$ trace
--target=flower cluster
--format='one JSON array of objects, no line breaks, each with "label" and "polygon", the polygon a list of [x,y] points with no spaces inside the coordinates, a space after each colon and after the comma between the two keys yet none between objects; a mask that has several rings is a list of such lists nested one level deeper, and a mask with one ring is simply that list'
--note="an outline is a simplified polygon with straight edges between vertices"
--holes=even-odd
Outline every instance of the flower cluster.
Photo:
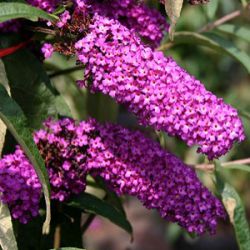
[{"label": "flower cluster", "polygon": [[39,204],[41,189],[41,185],[34,170],[21,149],[18,146],[15,153],[4,157],[0,160],[0,198],[2,202],[7,203],[11,211],[13,218],[17,219],[22,223],[26,223],[33,217],[38,215]]},{"label": "flower cluster", "polygon": [[54,51],[54,49],[52,45],[48,43],[44,43],[41,49],[42,54],[43,54],[45,59],[50,58],[52,55]]},{"label": "flower cluster", "polygon": [[86,185],[85,181],[86,173],[84,166],[86,161],[86,150],[88,146],[88,139],[92,131],[89,123],[83,122],[77,125],[70,119],[64,119],[57,122],[49,120],[44,123],[45,129],[38,130],[34,135],[34,139],[42,156],[45,160],[45,165],[48,170],[51,187],[51,198],[61,201],[67,200],[71,194],[76,194],[81,192],[85,189]]},{"label": "flower cluster", "polygon": [[57,27],[60,28],[64,27],[68,21],[69,20],[71,19],[71,15],[70,15],[69,11],[65,10],[67,11],[65,11],[60,15],[60,19],[57,24]]},{"label": "flower cluster", "polygon": [[0,24],[0,31],[4,33],[11,32],[18,32],[21,26],[21,23],[17,20],[11,20],[1,23]]},{"label": "flower cluster", "polygon": [[139,122],[143,125],[152,125],[155,129],[165,131],[172,136],[178,136],[190,146],[195,145],[199,146],[198,151],[207,154],[210,159],[223,155],[230,149],[235,141],[242,141],[244,138],[244,132],[242,123],[238,115],[236,110],[229,105],[224,103],[222,99],[207,91],[202,83],[189,74],[183,69],[170,57],[166,58],[162,52],[154,51],[150,48],[145,46],[135,34],[115,20],[111,19],[95,14],[89,29],[89,33],[75,44],[77,52],[78,58],[86,67],[84,73],[84,80],[85,84],[90,85],[91,90],[95,92],[99,91],[112,97],[119,103],[125,104],[131,112],[138,116]]},{"label": "flower cluster", "polygon": [[[104,178],[111,189],[119,195],[127,194],[135,196],[149,209],[157,209],[162,217],[177,223],[191,232],[201,234],[207,231],[214,233],[217,223],[217,219],[226,216],[223,207],[219,201],[201,184],[194,171],[183,163],[175,156],[165,151],[155,142],[145,137],[142,133],[129,130],[117,125],[108,124],[102,125],[91,119],[86,122],[76,123],[68,118],[57,121],[48,120],[45,124],[45,129],[40,130],[35,133],[34,139],[44,159],[49,175],[52,191],[52,198],[61,201],[69,198],[70,194],[82,192],[85,188],[86,174],[98,175]],[[19,149],[12,155],[5,156],[0,162],[0,190],[3,194],[1,199],[10,206],[12,214],[17,218],[25,222],[33,215],[37,214],[41,186],[31,165],[25,157],[22,151]],[[28,215],[24,219],[20,216],[24,213]]]},{"label": "flower cluster", "polygon": [[27,2],[33,6],[37,7],[44,10],[48,12],[53,12],[56,8],[59,3],[60,3],[60,0],[27,0]]},{"label": "flower cluster", "polygon": [[167,22],[166,23],[166,18],[161,15],[157,10],[149,8],[145,4],[136,0],[104,0],[102,1],[87,1],[87,3],[91,8],[94,13],[112,18],[117,20],[129,29],[134,31],[140,35],[144,40],[149,42],[152,47],[157,47],[160,43],[164,35],[164,32],[167,32],[169,26]]},{"label": "flower cluster", "polygon": [[[94,157],[92,159],[92,164],[98,167],[96,173],[104,178],[112,189],[119,195],[127,194],[135,196],[149,209],[157,209],[163,218],[173,222],[178,222],[179,225],[185,228],[190,232],[201,234],[206,231],[215,232],[218,217],[224,217],[225,213],[221,203],[201,184],[196,175],[195,171],[183,163],[175,156],[163,150],[159,144],[146,137],[140,132],[134,132],[116,125],[107,124],[105,125],[97,125],[97,130],[100,131],[100,140],[97,145],[103,153],[102,154],[95,149]],[[94,160],[98,157],[98,165]]]}]

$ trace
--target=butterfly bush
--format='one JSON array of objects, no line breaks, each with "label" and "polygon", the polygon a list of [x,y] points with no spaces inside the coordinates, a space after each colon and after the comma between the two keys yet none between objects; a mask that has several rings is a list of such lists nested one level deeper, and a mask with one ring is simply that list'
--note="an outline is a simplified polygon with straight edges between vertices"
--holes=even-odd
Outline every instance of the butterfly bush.
[{"label": "butterfly bush", "polygon": [[103,16],[106,16],[117,20],[129,29],[134,31],[147,41],[153,47],[157,47],[160,43],[164,35],[167,31],[169,27],[168,23],[166,22],[166,18],[161,15],[157,10],[147,7],[143,2],[139,2],[136,0],[112,0],[94,1],[90,0],[86,2],[86,5],[92,7],[90,8],[93,13],[97,13]]},{"label": "butterfly bush", "polygon": [[7,21],[0,23],[0,32],[4,33],[13,32],[18,32],[20,30],[21,24],[19,21],[15,20],[10,20],[8,21]]},{"label": "butterfly bush", "polygon": [[[225,214],[222,204],[202,185],[193,169],[183,163],[174,155],[163,150],[159,144],[146,137],[140,132],[131,131],[118,125],[108,124],[101,125],[91,118],[85,122],[77,123],[70,119],[66,118],[58,121],[49,120],[45,122],[45,128],[36,132],[34,138],[48,170],[52,193],[52,198],[61,201],[67,200],[71,194],[84,191],[86,184],[86,174],[88,173],[94,176],[101,176],[107,183],[109,187],[119,195],[127,194],[137,197],[148,209],[157,209],[163,218],[177,223],[191,232],[201,234],[208,231],[214,234],[218,218],[224,218]],[[31,164],[29,162],[22,151],[18,148],[14,154],[5,156],[0,162],[0,180],[1,200],[9,205],[13,216],[25,224],[31,217],[37,215],[41,186]]]},{"label": "butterfly bush", "polygon": [[61,1],[59,0],[27,0],[28,3],[35,7],[37,7],[44,10],[48,12],[53,12]]},{"label": "butterfly bush", "polygon": [[131,112],[135,114],[142,125],[149,125],[158,130],[162,130],[173,136],[178,136],[190,146],[199,145],[198,151],[208,155],[209,159],[218,157],[226,153],[232,146],[235,141],[241,141],[245,138],[242,123],[235,109],[213,94],[205,89],[204,85],[179,66],[171,57],[165,57],[163,53],[159,51],[154,51],[149,47],[145,46],[136,35],[116,20],[94,14],[92,22],[89,26],[89,33],[80,40],[76,42],[75,46],[78,58],[85,66],[84,77],[84,81],[80,81],[81,85],[87,85],[94,92],[101,92],[110,96],[115,99],[118,103],[125,104]]},{"label": "butterfly bush", "polygon": [[21,149],[18,146],[14,154],[7,155],[3,157],[0,161],[0,198],[2,202],[8,204],[12,214],[13,218],[18,219],[22,223],[26,223],[33,217],[38,215],[40,195],[41,191],[41,185],[33,168],[25,155]]}]

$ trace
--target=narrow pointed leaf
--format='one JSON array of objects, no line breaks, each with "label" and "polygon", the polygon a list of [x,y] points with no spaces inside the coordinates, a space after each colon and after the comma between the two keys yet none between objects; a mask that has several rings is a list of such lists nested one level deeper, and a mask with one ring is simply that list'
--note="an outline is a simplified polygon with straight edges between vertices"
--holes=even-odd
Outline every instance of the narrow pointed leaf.
[{"label": "narrow pointed leaf", "polygon": [[95,196],[88,193],[84,193],[72,199],[68,204],[68,205],[73,207],[78,208],[86,212],[98,215],[100,215],[106,218],[126,231],[130,234],[132,234],[132,227],[131,225],[123,213],[122,213],[112,206],[107,202],[98,198]]},{"label": "narrow pointed leaf", "polygon": [[[4,123],[0,120],[0,156],[1,156],[4,144],[6,132],[6,127]],[[3,63],[0,59],[0,83],[2,83],[7,88],[8,83],[5,72]]]},{"label": "narrow pointed leaf", "polygon": [[36,21],[40,18],[54,22],[58,20],[58,19],[55,15],[49,14],[46,12],[40,9],[24,3],[12,2],[3,2],[1,3],[0,4],[0,23],[3,22],[13,19],[22,18],[28,19],[32,21]]},{"label": "narrow pointed leaf", "polygon": [[169,36],[171,41],[173,41],[174,37],[175,28],[178,20],[179,19],[183,4],[183,0],[165,0],[165,9],[168,16],[169,16],[170,22]]},{"label": "narrow pointed leaf", "polygon": [[227,165],[222,167],[225,169],[227,169],[240,170],[248,172],[250,172],[250,167],[249,165],[239,164],[231,164],[233,165]]},{"label": "narrow pointed leaf", "polygon": [[250,42],[250,27],[248,26],[233,24],[225,24],[217,27],[217,30],[226,34],[228,34],[232,36],[237,37],[244,40],[248,42]]},{"label": "narrow pointed leaf", "polygon": [[4,87],[0,83],[0,119],[4,122],[8,129],[22,148],[32,164],[39,178],[42,185],[46,203],[46,208],[47,214],[43,229],[44,233],[47,233],[49,229],[50,219],[50,188],[48,176],[43,160],[33,140],[32,134],[30,132],[27,126],[27,122],[26,118],[23,113],[23,112],[16,102],[11,98],[9,96],[7,92]]},{"label": "narrow pointed leaf", "polygon": [[[217,171],[216,176],[216,180],[217,188],[222,198],[223,203],[226,209],[229,216],[231,222],[234,228],[239,248],[239,250],[249,250],[250,242],[250,232],[249,227],[246,216],[244,207],[240,198],[240,197],[235,189],[229,183],[225,183],[219,172],[220,171]],[[219,163],[218,162],[216,163],[217,169],[221,167]]]},{"label": "narrow pointed leaf", "polygon": [[215,0],[211,1],[207,4],[203,6],[202,6],[208,18],[211,20],[214,18],[219,5],[219,0]]},{"label": "narrow pointed leaf", "polygon": [[3,250],[18,250],[17,245],[13,229],[11,218],[9,210],[7,206],[0,202],[0,245]]},{"label": "narrow pointed leaf", "polygon": [[204,35],[198,33],[192,32],[176,32],[175,35],[174,45],[181,44],[191,44],[196,45],[196,44],[208,47],[220,53],[222,53],[226,54],[230,56],[239,62],[245,67],[248,72],[250,72],[250,58],[248,54],[243,51],[242,51],[235,46],[233,42],[229,41],[218,35],[213,33],[207,33]]}]

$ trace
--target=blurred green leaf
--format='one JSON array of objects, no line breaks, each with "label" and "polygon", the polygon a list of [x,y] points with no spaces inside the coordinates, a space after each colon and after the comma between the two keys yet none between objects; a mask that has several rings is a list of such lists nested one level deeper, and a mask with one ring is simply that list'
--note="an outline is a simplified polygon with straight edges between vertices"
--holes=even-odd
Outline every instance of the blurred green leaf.
[{"label": "blurred green leaf", "polygon": [[10,214],[9,210],[7,206],[0,202],[0,246],[1,246],[3,250],[18,250],[17,245],[15,237],[13,228]]},{"label": "blurred green leaf", "polygon": [[177,224],[172,223],[168,225],[167,232],[167,240],[172,244],[174,244],[178,239],[181,235],[183,231],[183,229]]},{"label": "blurred green leaf", "polygon": [[244,110],[238,109],[239,114],[243,117],[249,120],[250,120],[250,113]]},{"label": "blurred green leaf", "polygon": [[116,209],[126,217],[126,213],[122,204],[122,201],[120,197],[118,197],[116,193],[112,191],[107,187],[106,182],[100,177],[98,176],[94,178],[97,183],[99,187],[100,186],[103,190],[105,190],[107,198],[107,201],[111,203]]},{"label": "blurred green leaf", "polygon": [[103,122],[107,121],[112,122],[116,122],[117,117],[119,108],[118,104],[111,98],[109,96],[99,93],[91,94],[93,93],[88,93],[87,98],[87,106],[88,114],[92,117],[96,118],[98,121]]},{"label": "blurred green leaf", "polygon": [[233,165],[228,165],[224,167],[223,165],[224,170],[225,169],[232,169],[245,171],[250,172],[250,167],[249,165],[239,164],[231,164]]},{"label": "blurred green leaf", "polygon": [[241,25],[235,24],[223,24],[225,25],[218,26],[217,29],[218,30],[222,32],[230,35],[233,36],[237,37],[244,40],[248,42],[250,42],[250,27],[248,26]]},{"label": "blurred green leaf", "polygon": [[218,170],[221,167],[219,162],[216,162],[217,169],[216,174],[216,180],[217,188],[222,198],[223,203],[226,209],[229,216],[230,220],[234,227],[235,232],[238,244],[240,250],[249,250],[250,242],[250,232],[249,227],[246,216],[244,207],[241,201],[240,197],[235,189],[229,184],[224,182],[224,181]]},{"label": "blurred green leaf", "polygon": [[[2,58],[9,83],[12,98],[20,105],[28,120],[28,125],[33,128],[39,128],[44,120],[49,116],[55,116],[59,113],[68,114],[69,110],[61,96],[55,96],[53,90],[51,83],[41,63],[29,50],[24,48],[12,54]],[[18,39],[14,36],[4,36],[3,34],[0,38],[0,48],[10,47],[14,43],[16,43],[15,39]]]},{"label": "blurred green leaf", "polygon": [[214,19],[215,15],[219,5],[219,0],[214,0],[212,1],[211,1],[207,4],[202,6],[206,14],[206,15],[210,20]]},{"label": "blurred green leaf", "polygon": [[88,213],[90,213],[100,215],[108,219],[115,224],[122,228],[130,234],[132,234],[132,227],[128,220],[127,219],[122,213],[112,206],[107,202],[98,198],[95,196],[88,193],[83,193],[76,197],[71,200],[68,204],[70,206],[78,208]]},{"label": "blurred green leaf", "polygon": [[[208,47],[220,53],[223,53],[228,55],[235,59],[243,65],[247,70],[250,74],[250,57],[243,51],[242,51],[235,46],[231,41],[224,39],[224,38],[213,33],[206,33],[205,35],[193,32],[187,32],[183,31],[185,32],[176,32],[175,35],[174,45],[181,44],[187,44],[200,45]],[[159,49],[164,49],[164,47],[168,45],[167,43],[166,45],[162,45]]]},{"label": "blurred green leaf", "polygon": [[46,204],[47,214],[46,220],[44,224],[43,231],[46,232],[48,231],[50,222],[50,186],[47,172],[42,158],[33,140],[33,137],[29,130],[27,126],[27,122],[26,118],[21,109],[15,101],[11,98],[9,96],[7,92],[4,87],[0,83],[0,119],[4,122],[8,129],[16,140],[20,145],[29,159],[33,166],[37,174],[42,185],[45,197]]},{"label": "blurred green leaf", "polygon": [[247,0],[240,0],[243,6],[243,7],[247,6]]},{"label": "blurred green leaf", "polygon": [[0,3],[0,23],[3,22],[13,19],[22,18],[28,19],[32,21],[38,21],[39,18],[52,21],[53,22],[59,20],[57,19],[59,18],[54,15],[48,13],[38,8],[36,8],[27,4],[15,2],[16,3],[8,2],[2,2],[4,3]]}]

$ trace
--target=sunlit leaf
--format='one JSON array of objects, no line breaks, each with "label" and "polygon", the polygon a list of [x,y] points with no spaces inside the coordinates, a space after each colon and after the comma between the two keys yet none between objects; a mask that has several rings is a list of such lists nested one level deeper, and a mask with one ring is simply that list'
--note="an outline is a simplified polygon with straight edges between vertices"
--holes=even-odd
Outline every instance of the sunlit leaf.
[{"label": "sunlit leaf", "polygon": [[28,19],[32,21],[38,21],[39,18],[52,21],[53,22],[58,20],[58,18],[54,15],[48,13],[40,9],[27,4],[15,2],[3,2],[1,3],[0,4],[0,23],[3,22],[13,19],[22,18]]},{"label": "sunlit leaf", "polygon": [[218,30],[222,32],[230,35],[233,36],[237,37],[244,40],[248,42],[250,42],[250,27],[248,26],[241,25],[235,24],[225,24],[217,27],[217,31]]},{"label": "sunlit leaf", "polygon": [[229,165],[223,166],[224,169],[227,169],[240,170],[248,172],[250,172],[250,167],[249,165],[239,164],[233,164]]},{"label": "sunlit leaf", "polygon": [[8,207],[0,202],[0,245],[3,250],[18,250],[17,245],[13,229],[10,213]]},{"label": "sunlit leaf", "polygon": [[237,192],[230,184],[225,182],[221,176],[219,171],[217,170],[221,167],[219,162],[216,162],[217,169],[216,176],[216,180],[217,188],[222,198],[223,203],[226,209],[229,216],[230,220],[234,227],[235,232],[238,244],[240,250],[249,250],[250,242],[250,232],[249,227],[246,216],[244,207],[241,201],[240,197]]},{"label": "sunlit leaf", "polygon": [[[226,54],[230,56],[239,62],[246,68],[249,73],[250,71],[250,59],[249,55],[235,46],[234,43],[216,34],[212,33],[207,33],[204,35],[198,33],[192,32],[176,32],[175,35],[175,39],[173,45],[182,44],[187,44],[200,45],[208,47],[220,53],[222,53]],[[160,49],[164,49],[164,45],[163,44],[160,48]]]},{"label": "sunlit leaf", "polygon": [[215,0],[211,1],[207,4],[203,6],[202,6],[208,18],[211,20],[214,18],[219,5],[219,0]]},{"label": "sunlit leaf", "polygon": [[168,16],[170,20],[170,25],[169,34],[170,40],[173,40],[174,38],[174,34],[176,25],[181,13],[182,8],[183,4],[183,0],[165,0],[165,9]]}]

